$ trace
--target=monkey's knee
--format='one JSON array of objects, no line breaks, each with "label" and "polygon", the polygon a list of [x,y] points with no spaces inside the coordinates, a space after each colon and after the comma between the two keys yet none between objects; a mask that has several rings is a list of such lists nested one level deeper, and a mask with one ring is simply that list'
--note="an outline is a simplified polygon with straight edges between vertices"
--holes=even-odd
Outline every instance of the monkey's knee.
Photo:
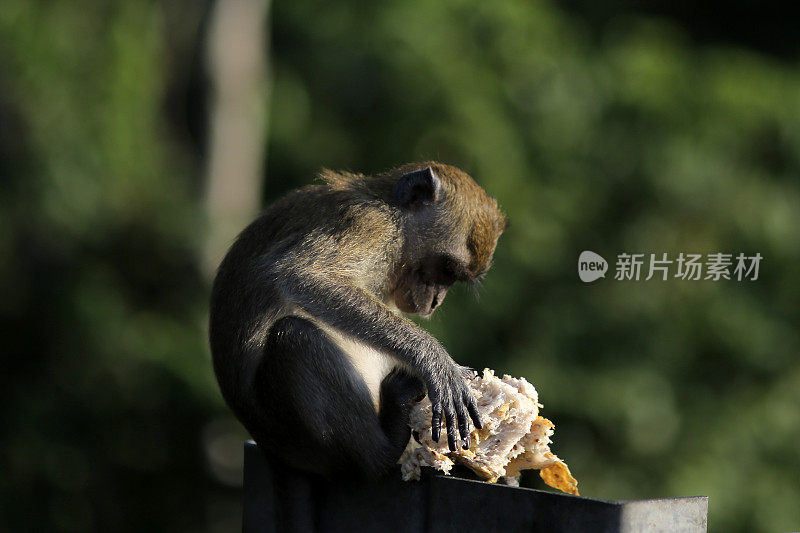
[{"label": "monkey's knee", "polygon": [[265,343],[263,358],[259,364],[256,383],[256,388],[262,400],[267,402],[266,408],[272,410],[280,410],[286,400],[316,381],[319,377],[314,375],[310,368],[311,358],[321,357],[318,336],[323,333],[311,322],[300,317],[288,316],[276,321],[269,330]]},{"label": "monkey's knee", "polygon": [[295,316],[286,316],[277,320],[269,330],[266,343],[268,350],[290,350],[294,353],[313,353],[314,349],[319,349],[323,341],[324,333],[313,323],[307,319]]}]

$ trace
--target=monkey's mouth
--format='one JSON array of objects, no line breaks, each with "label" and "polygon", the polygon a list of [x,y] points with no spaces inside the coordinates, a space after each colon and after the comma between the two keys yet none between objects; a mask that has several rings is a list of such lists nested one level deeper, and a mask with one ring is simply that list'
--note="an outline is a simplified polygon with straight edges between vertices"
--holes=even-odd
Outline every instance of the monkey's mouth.
[{"label": "monkey's mouth", "polygon": [[405,313],[418,314],[423,317],[430,317],[435,310],[441,303],[446,295],[447,289],[433,285],[423,285],[410,288],[402,288],[396,292],[395,302],[398,308]]}]

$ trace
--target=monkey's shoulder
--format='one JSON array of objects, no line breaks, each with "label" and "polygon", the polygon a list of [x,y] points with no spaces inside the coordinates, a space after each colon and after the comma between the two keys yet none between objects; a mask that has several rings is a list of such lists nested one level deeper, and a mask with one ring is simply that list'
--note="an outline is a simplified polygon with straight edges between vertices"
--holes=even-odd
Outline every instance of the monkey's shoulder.
[{"label": "monkey's shoulder", "polygon": [[293,244],[314,236],[350,239],[354,238],[359,242],[368,243],[385,238],[392,240],[399,231],[400,219],[398,211],[382,200],[358,191],[338,189],[325,185],[313,185],[291,191],[271,204],[245,232],[251,234],[262,243],[274,242],[280,240]]},{"label": "monkey's shoulder", "polygon": [[275,201],[252,223],[241,233],[229,251],[219,270],[220,276],[235,284],[243,277],[251,277],[256,273],[271,272],[271,276],[278,276],[285,272],[298,269],[367,275],[386,268],[402,246],[401,223],[396,210],[382,200],[356,191],[340,190],[324,185],[313,185],[292,191]]}]

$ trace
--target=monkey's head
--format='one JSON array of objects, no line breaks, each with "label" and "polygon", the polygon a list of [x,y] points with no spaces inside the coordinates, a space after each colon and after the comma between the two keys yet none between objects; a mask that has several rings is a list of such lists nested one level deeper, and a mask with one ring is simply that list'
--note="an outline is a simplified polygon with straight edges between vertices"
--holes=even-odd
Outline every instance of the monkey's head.
[{"label": "monkey's head", "polygon": [[505,228],[505,217],[495,201],[466,173],[455,167],[434,162],[408,164],[382,176],[391,185],[390,202],[401,210],[404,221],[404,251],[395,277],[397,281],[392,293],[396,305],[402,312],[415,313],[427,317],[440,305],[449,290],[456,282],[477,283],[490,268],[493,254],[499,237]]}]

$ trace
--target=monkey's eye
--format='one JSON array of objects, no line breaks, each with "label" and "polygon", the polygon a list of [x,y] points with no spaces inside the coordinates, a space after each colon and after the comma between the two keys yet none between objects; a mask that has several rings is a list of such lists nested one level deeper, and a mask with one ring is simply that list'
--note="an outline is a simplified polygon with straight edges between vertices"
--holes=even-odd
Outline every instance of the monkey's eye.
[{"label": "monkey's eye", "polygon": [[444,256],[442,262],[440,271],[445,282],[449,284],[455,283],[456,281],[469,282],[472,278],[467,268],[457,259],[451,256]]}]

